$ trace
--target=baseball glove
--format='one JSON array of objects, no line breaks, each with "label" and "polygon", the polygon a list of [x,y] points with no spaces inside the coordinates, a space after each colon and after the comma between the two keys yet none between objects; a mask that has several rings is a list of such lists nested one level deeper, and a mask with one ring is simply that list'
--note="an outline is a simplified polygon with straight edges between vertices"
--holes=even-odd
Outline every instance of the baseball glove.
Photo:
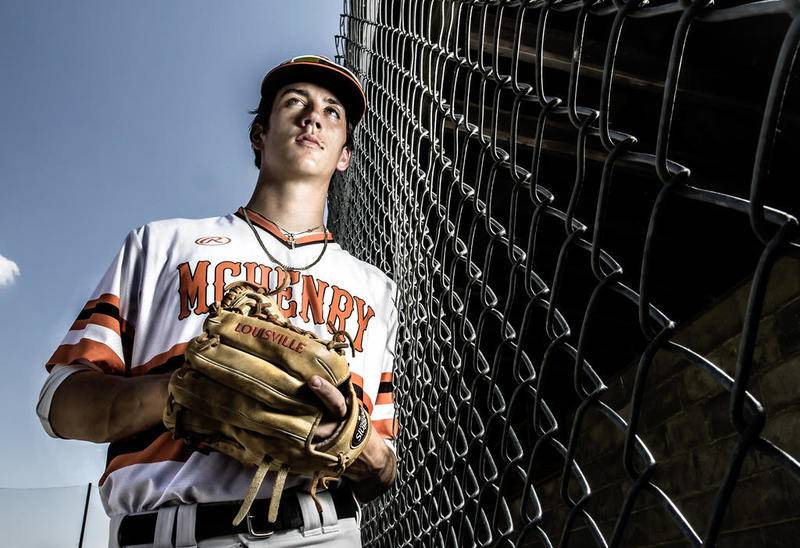
[{"label": "baseball glove", "polygon": [[[289,473],[311,476],[310,493],[322,511],[315,492],[319,484],[326,488],[330,480],[338,478],[360,455],[371,433],[369,416],[355,395],[344,349],[350,346],[346,332],[336,332],[330,341],[322,340],[313,333],[291,325],[284,317],[271,296],[283,288],[272,291],[252,283],[240,281],[226,286],[222,302],[213,304],[204,325],[204,332],[191,341],[185,353],[185,364],[172,375],[169,385],[170,394],[162,420],[176,439],[183,438],[196,448],[217,450],[257,469],[234,523],[238,525],[247,514],[267,472],[278,471],[268,513],[268,521],[275,522],[285,479]],[[340,389],[347,400],[348,410],[332,435],[322,440],[315,439],[315,432],[327,413],[321,401],[306,385],[312,375],[318,375]]]}]

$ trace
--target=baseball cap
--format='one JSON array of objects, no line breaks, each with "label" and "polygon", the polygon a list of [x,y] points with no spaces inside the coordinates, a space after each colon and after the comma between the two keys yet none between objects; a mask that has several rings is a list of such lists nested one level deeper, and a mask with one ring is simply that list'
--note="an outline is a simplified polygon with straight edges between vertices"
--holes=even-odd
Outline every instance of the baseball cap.
[{"label": "baseball cap", "polygon": [[308,81],[329,89],[343,104],[349,121],[354,128],[367,110],[367,101],[362,87],[354,73],[326,57],[317,55],[302,55],[283,62],[275,67],[264,77],[261,87],[261,100],[263,105],[270,109],[274,101],[277,91],[282,87],[293,82]]}]

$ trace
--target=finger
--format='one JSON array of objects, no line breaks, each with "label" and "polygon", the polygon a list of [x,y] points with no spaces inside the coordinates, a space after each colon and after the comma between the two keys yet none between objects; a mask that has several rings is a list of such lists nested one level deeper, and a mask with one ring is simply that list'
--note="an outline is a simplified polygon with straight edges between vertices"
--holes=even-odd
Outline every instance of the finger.
[{"label": "finger", "polygon": [[345,417],[347,409],[346,402],[344,397],[335,386],[315,374],[308,381],[309,386],[320,399],[329,411],[337,417]]}]

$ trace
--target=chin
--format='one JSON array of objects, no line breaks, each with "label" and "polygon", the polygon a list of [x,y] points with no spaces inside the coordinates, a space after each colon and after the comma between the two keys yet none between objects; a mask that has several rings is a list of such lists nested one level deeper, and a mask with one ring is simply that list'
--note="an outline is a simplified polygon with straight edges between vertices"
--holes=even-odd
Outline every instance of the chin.
[{"label": "chin", "polygon": [[310,155],[299,154],[286,159],[294,165],[295,171],[301,172],[308,175],[318,175],[329,170],[328,166],[324,165],[327,164],[320,158]]},{"label": "chin", "polygon": [[295,177],[312,178],[319,178],[324,177],[328,170],[322,169],[318,164],[310,165],[299,162],[294,165],[292,169],[287,169],[287,175],[290,174]]}]

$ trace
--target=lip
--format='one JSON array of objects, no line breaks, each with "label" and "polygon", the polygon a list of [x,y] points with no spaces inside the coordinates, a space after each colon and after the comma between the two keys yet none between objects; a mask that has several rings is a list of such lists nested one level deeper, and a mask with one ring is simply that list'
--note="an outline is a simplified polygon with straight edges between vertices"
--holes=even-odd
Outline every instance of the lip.
[{"label": "lip", "polygon": [[321,149],[322,145],[320,141],[316,136],[309,134],[302,134],[295,139],[295,140],[301,144],[310,143]]}]

